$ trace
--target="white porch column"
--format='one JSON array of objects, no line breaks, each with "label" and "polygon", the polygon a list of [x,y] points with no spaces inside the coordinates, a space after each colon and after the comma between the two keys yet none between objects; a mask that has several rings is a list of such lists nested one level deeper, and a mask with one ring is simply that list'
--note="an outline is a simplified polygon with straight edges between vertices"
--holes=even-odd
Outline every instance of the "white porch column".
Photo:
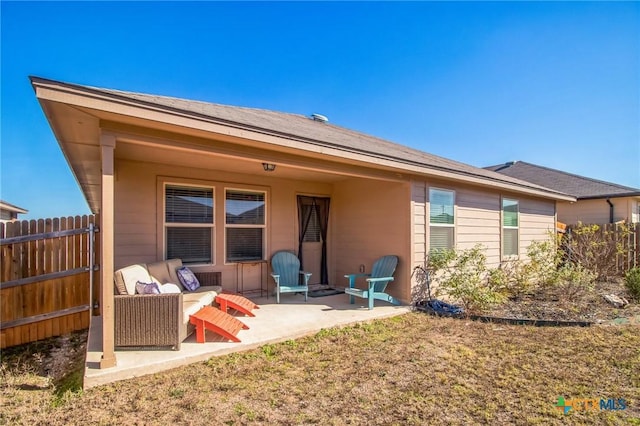
[{"label": "white porch column", "polygon": [[116,360],[114,350],[114,250],[114,151],[116,143],[115,135],[102,134],[100,139],[102,168],[101,191],[100,231],[102,244],[101,251],[101,300],[102,326],[102,355],[100,363],[100,369],[116,366]]}]

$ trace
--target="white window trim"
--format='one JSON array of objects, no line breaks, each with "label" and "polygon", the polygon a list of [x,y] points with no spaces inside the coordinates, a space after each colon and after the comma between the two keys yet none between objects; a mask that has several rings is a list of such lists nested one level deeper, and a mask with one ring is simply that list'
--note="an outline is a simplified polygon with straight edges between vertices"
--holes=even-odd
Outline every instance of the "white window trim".
[{"label": "white window trim", "polygon": [[[224,225],[223,245],[224,247],[224,265],[235,265],[241,262],[230,261],[232,262],[227,261],[227,229],[232,228],[260,228],[264,229],[263,234],[262,261],[265,261],[268,246],[267,241],[268,205],[269,207],[268,198],[268,191],[264,189],[257,189],[254,187],[235,187],[224,187],[223,199]],[[228,225],[226,222],[226,204],[227,198],[226,198],[228,191],[232,191],[256,193],[260,193],[264,194],[264,201],[265,205],[264,212],[264,224],[258,225]]]},{"label": "white window trim", "polygon": [[[501,240],[500,249],[501,259],[504,261],[515,260],[519,259],[520,253],[520,200],[512,198],[506,197],[501,197],[500,204],[500,230]],[[517,226],[505,226],[504,223],[504,200],[511,201],[517,203]],[[506,255],[504,252],[504,248],[505,236],[504,229],[515,229],[517,232],[517,253],[514,255]]]},{"label": "white window trim", "polygon": [[[427,192],[428,196],[427,205],[428,203],[427,219],[426,223],[429,228],[434,227],[438,227],[453,228],[453,245],[452,250],[456,250],[457,244],[457,204],[456,202],[457,198],[457,194],[455,190],[437,187],[429,187]],[[431,190],[438,191],[448,192],[453,194],[453,224],[443,224],[431,223]],[[429,230],[428,237],[428,251],[432,250],[431,249],[431,233]]]},{"label": "white window trim", "polygon": [[[162,206],[160,210],[161,220],[161,226],[162,232],[160,237],[162,242],[162,258],[167,260],[167,228],[172,227],[176,228],[180,227],[187,228],[191,227],[196,228],[211,227],[211,263],[206,263],[192,264],[189,266],[210,265],[216,265],[216,207],[216,187],[212,184],[208,184],[186,180],[169,180],[161,179],[161,196],[160,198]],[[198,223],[184,223],[166,222],[166,190],[167,186],[177,186],[189,188],[203,188],[212,190],[212,201],[213,205],[212,214],[212,224]]]}]

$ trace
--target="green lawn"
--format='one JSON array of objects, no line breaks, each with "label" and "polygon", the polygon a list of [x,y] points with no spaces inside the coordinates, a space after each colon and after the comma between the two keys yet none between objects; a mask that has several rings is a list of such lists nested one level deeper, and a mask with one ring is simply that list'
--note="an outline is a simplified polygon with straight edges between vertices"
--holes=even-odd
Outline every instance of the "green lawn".
[{"label": "green lawn", "polygon": [[[158,374],[93,388],[85,392],[57,392],[51,382],[29,371],[28,362],[16,363],[13,356],[3,356],[0,419],[1,424],[192,424],[196,425],[237,424],[462,424],[640,424],[640,327],[635,325],[582,328],[541,328],[490,324],[461,320],[432,318],[420,312],[349,327],[323,330],[315,336],[262,347],[252,351],[225,356]],[[573,411],[566,415],[555,406],[559,398],[624,399],[626,410]]]}]

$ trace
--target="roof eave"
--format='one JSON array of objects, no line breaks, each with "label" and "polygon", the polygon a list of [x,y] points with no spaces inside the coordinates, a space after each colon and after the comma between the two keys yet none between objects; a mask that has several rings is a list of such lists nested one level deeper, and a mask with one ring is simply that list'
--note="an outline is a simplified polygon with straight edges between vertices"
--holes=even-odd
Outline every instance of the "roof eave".
[{"label": "roof eave", "polygon": [[585,200],[604,199],[619,198],[636,197],[640,197],[640,192],[631,192],[627,193],[606,194],[591,196],[576,196],[577,200]]}]

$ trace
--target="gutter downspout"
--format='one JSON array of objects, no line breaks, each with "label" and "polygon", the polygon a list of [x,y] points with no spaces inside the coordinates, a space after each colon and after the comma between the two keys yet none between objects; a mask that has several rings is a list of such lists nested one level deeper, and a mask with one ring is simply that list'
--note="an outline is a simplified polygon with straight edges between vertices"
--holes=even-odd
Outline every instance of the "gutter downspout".
[{"label": "gutter downspout", "polygon": [[607,198],[606,201],[609,205],[609,223],[614,223],[614,206],[611,202],[609,198]]}]

